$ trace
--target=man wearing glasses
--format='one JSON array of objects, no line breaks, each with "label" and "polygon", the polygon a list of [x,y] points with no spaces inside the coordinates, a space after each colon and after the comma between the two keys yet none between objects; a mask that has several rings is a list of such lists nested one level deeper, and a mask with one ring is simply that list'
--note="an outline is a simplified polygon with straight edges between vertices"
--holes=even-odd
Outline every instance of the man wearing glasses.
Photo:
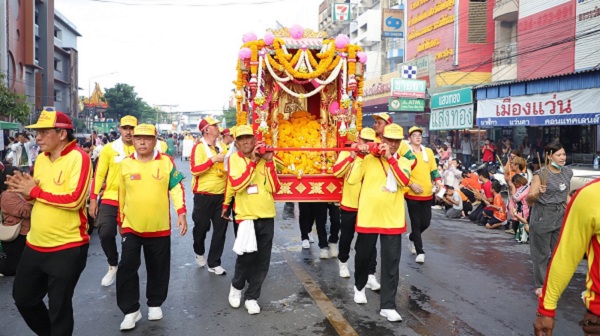
[{"label": "man wearing glasses", "polygon": [[[193,176],[192,183],[192,190],[194,194],[194,206],[192,217],[194,222],[193,235],[193,245],[196,261],[199,266],[203,267],[208,263],[208,272],[218,275],[223,275],[227,272],[221,265],[221,257],[223,252],[228,221],[222,217],[222,211],[227,175],[223,164],[226,152],[217,140],[221,134],[218,125],[220,121],[210,117],[206,117],[199,124],[199,129],[202,133],[202,140],[193,147],[191,156],[190,169]],[[207,233],[210,229],[212,223],[213,232],[207,261],[205,257],[205,241]]]}]

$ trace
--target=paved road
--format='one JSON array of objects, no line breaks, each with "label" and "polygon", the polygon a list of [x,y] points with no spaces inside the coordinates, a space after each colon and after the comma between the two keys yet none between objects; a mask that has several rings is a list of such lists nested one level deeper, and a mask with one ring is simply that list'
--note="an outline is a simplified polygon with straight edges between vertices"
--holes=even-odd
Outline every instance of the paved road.
[{"label": "paved road", "polygon": [[[490,231],[462,221],[447,221],[439,210],[434,210],[433,226],[424,234],[427,259],[424,265],[417,265],[405,246],[402,251],[397,305],[404,322],[391,324],[378,315],[379,295],[367,289],[368,304],[359,306],[353,302],[353,279],[339,279],[336,259],[321,260],[316,242],[309,250],[301,250],[297,220],[285,215],[282,204],[278,204],[275,241],[270,269],[259,302],[263,311],[259,315],[249,316],[243,308],[233,309],[229,307],[227,297],[236,257],[230,248],[233,244],[233,229],[229,228],[222,266],[230,272],[221,277],[209,274],[205,268],[198,268],[194,262],[191,232],[183,238],[174,233],[172,240],[172,266],[169,296],[163,307],[164,319],[156,322],[141,320],[131,335],[418,335],[531,335],[536,303],[533,292],[531,264],[527,245],[518,244],[502,231]],[[100,287],[100,280],[106,270],[106,264],[97,235],[93,234],[87,266],[80,279],[74,298],[75,320],[75,335],[118,335],[122,315],[116,305],[115,287]],[[585,263],[582,263],[559,305],[555,335],[572,335],[580,332],[577,324],[585,310],[579,297],[585,282]],[[10,294],[13,277],[0,278],[0,336],[32,335],[15,308]],[[191,213],[192,201],[188,178],[186,182],[187,203]],[[145,272],[143,264],[140,273],[143,299],[145,290]],[[179,168],[189,177],[189,170],[185,161]],[[142,299],[142,313],[147,314],[147,307]],[[352,257],[350,263],[353,272]]]}]

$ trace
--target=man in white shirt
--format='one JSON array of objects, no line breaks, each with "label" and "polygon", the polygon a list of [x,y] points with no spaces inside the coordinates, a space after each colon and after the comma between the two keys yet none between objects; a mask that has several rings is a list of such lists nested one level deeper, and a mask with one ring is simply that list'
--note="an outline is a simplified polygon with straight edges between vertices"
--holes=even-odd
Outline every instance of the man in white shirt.
[{"label": "man in white shirt", "polygon": [[31,157],[31,150],[30,152],[31,143],[24,133],[16,133],[17,142],[12,145],[12,150],[14,153],[13,162],[13,166],[17,167],[23,173],[31,174],[31,168],[32,164]]},{"label": "man in white shirt", "polygon": [[463,160],[465,167],[470,167],[471,163],[472,153],[472,149],[470,140],[470,136],[469,134],[465,134],[461,142],[461,148],[463,156]]},{"label": "man in white shirt", "polygon": [[463,208],[463,204],[462,199],[458,192],[456,192],[452,186],[446,186],[447,190],[446,194],[443,199],[443,200],[447,207],[446,213],[446,217],[450,219],[460,218],[462,213]]}]

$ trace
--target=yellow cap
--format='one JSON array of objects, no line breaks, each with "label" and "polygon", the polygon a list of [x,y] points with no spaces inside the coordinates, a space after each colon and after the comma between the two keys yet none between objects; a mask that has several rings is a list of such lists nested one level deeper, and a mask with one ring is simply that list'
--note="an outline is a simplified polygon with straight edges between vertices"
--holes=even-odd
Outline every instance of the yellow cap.
[{"label": "yellow cap", "polygon": [[387,124],[391,124],[392,123],[392,119],[388,114],[383,112],[384,113],[376,113],[371,116],[375,119],[383,119]]},{"label": "yellow cap", "polygon": [[127,116],[122,117],[120,121],[120,125],[121,127],[126,126],[132,126],[134,127],[138,125],[138,122],[136,117],[129,115],[125,115]]},{"label": "yellow cap", "polygon": [[254,135],[252,128],[250,125],[241,125],[236,128],[235,135],[236,138],[241,136],[248,135]]},{"label": "yellow cap", "polygon": [[399,140],[404,138],[403,132],[403,128],[400,126],[396,124],[389,124],[391,125],[386,125],[383,132],[383,137],[390,139],[392,139]]},{"label": "yellow cap", "polygon": [[208,126],[215,125],[216,125],[220,123],[220,121],[209,116],[205,118],[201,120],[201,121],[199,124],[199,129],[202,133]]},{"label": "yellow cap", "polygon": [[376,137],[376,133],[375,132],[372,128],[366,127],[364,127],[360,132],[360,138],[370,141],[374,141]]},{"label": "yellow cap", "polygon": [[230,131],[230,133],[235,139],[236,135],[237,126],[234,126],[229,129]]},{"label": "yellow cap", "polygon": [[48,107],[43,110],[40,115],[37,122],[34,124],[26,126],[25,128],[41,129],[44,128],[52,128],[73,129],[73,125],[71,119],[65,114],[59,111],[55,111],[53,107]]},{"label": "yellow cap", "polygon": [[409,129],[409,137],[413,132],[417,131],[421,133],[421,134],[423,133],[423,129],[417,126],[414,126]]},{"label": "yellow cap", "polygon": [[135,127],[134,132],[134,136],[155,136],[157,135],[155,126],[154,125],[146,124],[140,124]]}]

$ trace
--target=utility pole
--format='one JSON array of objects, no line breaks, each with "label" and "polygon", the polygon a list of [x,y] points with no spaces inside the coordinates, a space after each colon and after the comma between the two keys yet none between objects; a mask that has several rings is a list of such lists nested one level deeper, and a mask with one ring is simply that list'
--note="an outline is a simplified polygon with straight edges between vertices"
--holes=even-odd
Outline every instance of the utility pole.
[{"label": "utility pole", "polygon": [[[168,108],[169,110],[170,122],[172,122],[172,109],[178,107],[178,104],[160,104],[154,106],[157,107],[161,109],[162,112],[163,108]],[[157,129],[159,124],[161,123],[158,117],[158,110],[157,112]],[[179,127],[179,120],[178,122],[178,129]]]}]

